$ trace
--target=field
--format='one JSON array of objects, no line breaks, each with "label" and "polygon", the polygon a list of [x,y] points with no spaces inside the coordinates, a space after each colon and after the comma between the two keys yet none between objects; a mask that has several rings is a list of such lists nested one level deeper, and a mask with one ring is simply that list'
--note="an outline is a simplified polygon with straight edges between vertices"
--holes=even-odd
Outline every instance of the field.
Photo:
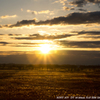
[{"label": "field", "polygon": [[5,64],[1,64],[0,67],[0,100],[53,100],[57,99],[58,96],[66,96],[64,97],[71,96],[79,96],[83,97],[90,96],[100,96],[100,72],[100,66],[84,66],[66,65],[31,65]]}]

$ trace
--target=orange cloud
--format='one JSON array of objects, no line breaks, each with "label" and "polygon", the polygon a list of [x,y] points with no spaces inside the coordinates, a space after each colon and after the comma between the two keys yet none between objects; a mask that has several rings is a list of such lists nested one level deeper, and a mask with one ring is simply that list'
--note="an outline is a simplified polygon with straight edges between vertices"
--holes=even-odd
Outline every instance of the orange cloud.
[{"label": "orange cloud", "polygon": [[47,14],[51,11],[47,10],[42,11],[38,12],[40,14]]},{"label": "orange cloud", "polygon": [[13,16],[6,15],[5,16],[1,16],[2,19],[9,18],[13,18],[18,16],[16,15],[11,15]]},{"label": "orange cloud", "polygon": [[31,13],[37,15],[37,11],[35,11],[27,10],[28,13]]},{"label": "orange cloud", "polygon": [[21,10],[22,11],[23,11],[22,7]]},{"label": "orange cloud", "polygon": [[57,0],[59,1],[54,1],[53,4],[56,3],[60,2],[61,4],[65,5],[67,1],[68,0]]}]

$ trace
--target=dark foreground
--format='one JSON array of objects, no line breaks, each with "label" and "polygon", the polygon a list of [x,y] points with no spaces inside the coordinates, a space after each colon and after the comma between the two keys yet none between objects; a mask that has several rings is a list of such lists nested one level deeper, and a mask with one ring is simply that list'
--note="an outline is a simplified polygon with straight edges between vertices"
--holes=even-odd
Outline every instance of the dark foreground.
[{"label": "dark foreground", "polygon": [[62,65],[33,65],[14,65],[10,64],[8,65],[2,64],[4,65],[0,65],[0,100],[54,100],[60,98],[59,96],[62,96],[67,98],[67,96],[70,97],[72,96],[77,97],[85,97],[96,96],[94,97],[100,96],[100,66],[80,66]]}]

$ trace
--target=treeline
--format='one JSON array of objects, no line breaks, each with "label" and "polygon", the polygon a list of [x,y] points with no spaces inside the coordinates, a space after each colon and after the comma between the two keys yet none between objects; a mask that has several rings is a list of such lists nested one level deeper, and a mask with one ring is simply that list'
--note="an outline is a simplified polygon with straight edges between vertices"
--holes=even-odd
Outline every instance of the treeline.
[{"label": "treeline", "polygon": [[45,65],[41,64],[37,65],[21,64],[0,64],[0,70],[36,70],[34,69],[39,70],[53,70],[57,71],[55,70],[64,71],[69,71],[73,72],[78,71],[78,72],[83,71],[87,71],[92,72],[96,71],[94,72],[100,72],[100,65],[55,65],[57,64],[53,65],[49,65],[51,64]]}]

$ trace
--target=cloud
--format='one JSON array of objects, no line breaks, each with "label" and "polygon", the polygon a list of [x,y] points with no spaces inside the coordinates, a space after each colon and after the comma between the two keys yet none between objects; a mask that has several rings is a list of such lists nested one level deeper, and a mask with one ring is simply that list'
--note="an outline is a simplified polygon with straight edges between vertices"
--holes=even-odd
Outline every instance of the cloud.
[{"label": "cloud", "polygon": [[5,37],[5,35],[12,36],[21,36],[23,34],[0,34],[0,35],[4,35]]},{"label": "cloud", "polygon": [[71,32],[74,33],[78,33],[78,35],[85,35],[83,34],[92,35],[100,35],[100,31],[81,31],[79,32],[75,31]]},{"label": "cloud", "polygon": [[47,40],[52,39],[59,39],[68,37],[73,36],[68,34],[62,35],[53,36],[55,35],[46,36],[44,35],[45,36],[38,34],[32,34],[34,35],[30,35],[29,37],[12,37],[13,39],[24,40],[36,40],[49,39]]},{"label": "cloud", "polygon": [[5,45],[10,43],[7,42],[0,42],[0,44],[4,45],[5,47]]},{"label": "cloud", "polygon": [[2,28],[2,25],[0,25],[0,28]]},{"label": "cloud", "polygon": [[51,4],[59,3],[59,2],[64,5],[66,4],[67,0],[59,0],[55,1]]},{"label": "cloud", "polygon": [[27,10],[28,13],[31,13],[36,15],[39,14],[47,14],[51,12],[48,10],[44,10],[40,11],[36,12],[38,11]]},{"label": "cloud", "polygon": [[31,13],[37,15],[37,11],[35,11],[27,10],[28,13]]},{"label": "cloud", "polygon": [[45,10],[40,11],[36,12],[38,11],[27,10],[28,13],[31,13],[36,15],[39,14],[46,14],[50,13],[51,16],[53,13],[53,11]]},{"label": "cloud", "polygon": [[60,1],[54,1],[52,4],[58,3]]},{"label": "cloud", "polygon": [[45,44],[43,43],[17,43],[11,46],[18,47],[39,47],[39,44]]},{"label": "cloud", "polygon": [[25,20],[19,21],[15,24],[13,24],[11,25],[6,27],[12,28],[13,27],[19,27],[27,25],[27,26],[30,25],[35,24],[36,23],[34,19],[32,20]]},{"label": "cloud", "polygon": [[89,40],[89,38],[94,39],[100,39],[100,36],[82,36],[79,38],[86,38],[84,39],[88,38]]},{"label": "cloud", "polygon": [[27,10],[27,12],[33,12],[31,10]]},{"label": "cloud", "polygon": [[21,10],[22,11],[23,11],[22,7]]},{"label": "cloud", "polygon": [[78,7],[82,7],[84,4],[85,6],[87,2],[85,1],[87,0],[75,0],[69,3],[72,5],[76,5]]},{"label": "cloud", "polygon": [[88,11],[84,9],[79,9],[77,10],[84,11]]},{"label": "cloud", "polygon": [[66,4],[67,0],[60,0],[58,1],[64,5]]},{"label": "cloud", "polygon": [[75,8],[73,7],[70,8],[65,6],[64,5],[63,10],[75,10]]},{"label": "cloud", "polygon": [[50,11],[50,15],[54,15],[54,11]]},{"label": "cloud", "polygon": [[[32,45],[32,46],[29,46],[29,45],[12,45],[12,47],[35,47],[35,46]],[[38,47],[36,46],[36,47]]]},{"label": "cloud", "polygon": [[81,42],[75,41],[61,41],[59,42],[61,46],[62,44],[64,47],[71,48],[100,48],[100,41],[79,41]]},{"label": "cloud", "polygon": [[16,15],[11,15],[13,16],[6,15],[5,16],[1,16],[2,19],[9,18],[13,18],[18,16]]},{"label": "cloud", "polygon": [[77,32],[79,31],[74,31],[70,33],[77,33],[77,35],[80,35],[80,38],[84,38],[84,39],[88,38],[89,40],[89,38],[94,39],[100,39],[100,31],[81,31]]},{"label": "cloud", "polygon": [[33,25],[60,25],[58,24],[69,25],[67,24],[71,25],[75,25],[84,24],[96,23],[100,24],[100,11],[95,11],[97,12],[93,12],[79,13],[77,12],[71,13],[66,16],[57,17],[49,20],[41,21],[36,22],[35,19],[31,20],[25,20],[19,21],[15,24],[9,25],[5,25],[1,26],[1,28],[4,27],[12,28],[15,27],[19,27]]},{"label": "cloud", "polygon": [[42,21],[38,21],[40,22],[35,23],[35,25],[51,25],[64,24],[82,24],[95,23],[100,23],[100,11],[96,11],[98,12],[94,12],[80,13],[75,13],[77,12],[66,15],[68,16],[61,17],[57,17],[50,20]]},{"label": "cloud", "polygon": [[9,36],[21,36],[23,34],[6,34]]},{"label": "cloud", "polygon": [[0,42],[1,45],[0,46],[4,46],[8,45],[12,47],[39,47],[39,44],[46,44],[44,43],[20,43],[16,42],[18,43],[8,42]]},{"label": "cloud", "polygon": [[100,2],[100,0],[75,0],[69,3],[72,5],[74,5],[78,7],[82,7],[88,3],[88,2],[91,3],[99,4]]},{"label": "cloud", "polygon": [[87,2],[96,3],[100,3],[100,0],[86,0]]},{"label": "cloud", "polygon": [[39,47],[39,44],[46,44],[44,43],[20,43],[16,42],[18,43],[8,42],[0,42],[0,46],[4,46],[9,45],[11,47]]},{"label": "cloud", "polygon": [[47,14],[51,12],[48,10],[44,10],[37,13],[42,14]]}]

